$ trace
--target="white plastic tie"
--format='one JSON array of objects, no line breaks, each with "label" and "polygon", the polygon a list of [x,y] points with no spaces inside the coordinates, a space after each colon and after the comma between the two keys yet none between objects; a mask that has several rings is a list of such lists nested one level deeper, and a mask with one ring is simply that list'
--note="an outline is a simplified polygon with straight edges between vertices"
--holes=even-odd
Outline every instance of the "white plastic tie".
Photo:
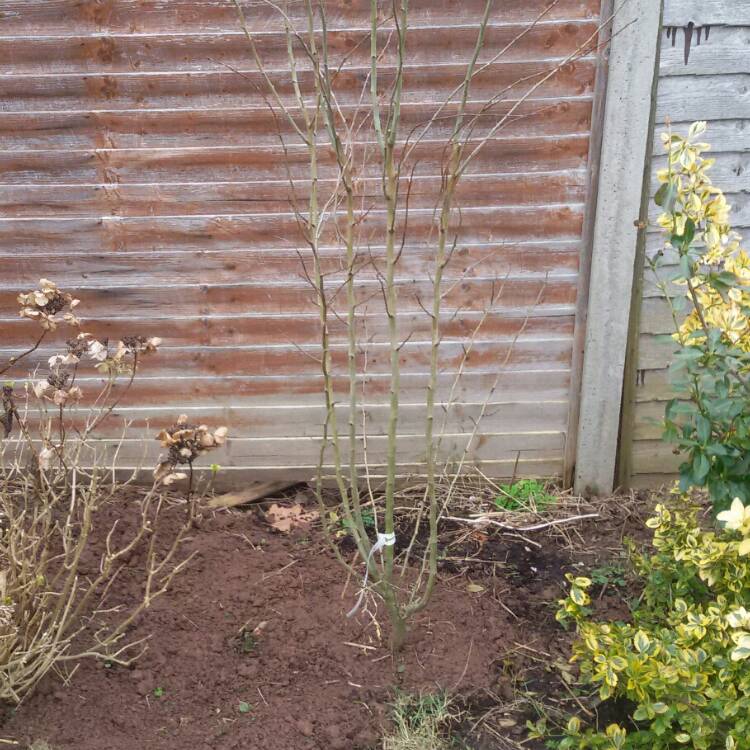
[{"label": "white plastic tie", "polygon": [[378,533],[376,542],[371,548],[366,561],[366,570],[364,580],[357,601],[352,609],[346,614],[349,619],[358,611],[362,604],[366,590],[368,581],[370,563],[373,555],[388,546],[394,546],[396,539],[395,533]]}]

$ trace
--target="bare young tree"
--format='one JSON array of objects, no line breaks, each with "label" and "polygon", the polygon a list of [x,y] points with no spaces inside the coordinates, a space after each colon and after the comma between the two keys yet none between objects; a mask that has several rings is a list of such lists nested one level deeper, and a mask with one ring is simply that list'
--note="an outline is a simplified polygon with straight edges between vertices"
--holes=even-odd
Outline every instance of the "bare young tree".
[{"label": "bare young tree", "polygon": [[[573,61],[596,50],[608,19],[571,53],[542,71],[531,72],[475,102],[471,89],[481,75],[485,86],[491,66],[519,44],[549,13],[560,0],[554,0],[497,52],[487,53],[486,39],[493,15],[494,0],[488,0],[476,24],[476,38],[463,74],[443,101],[420,121],[405,123],[402,108],[408,63],[410,0],[370,1],[370,30],[334,61],[325,1],[301,0],[293,5],[305,20],[296,22],[286,6],[263,0],[263,4],[274,11],[285,34],[288,72],[281,77],[264,63],[257,39],[240,0],[233,0],[255,64],[260,72],[267,103],[276,118],[306,150],[309,171],[303,195],[290,170],[291,201],[307,251],[300,254],[301,267],[314,292],[320,322],[320,357],[325,413],[316,486],[325,519],[324,479],[332,473],[347,529],[365,566],[365,581],[382,597],[391,625],[392,649],[402,648],[408,619],[427,605],[438,573],[438,523],[463,468],[470,462],[472,445],[514,346],[525,329],[533,309],[542,299],[547,281],[540,282],[538,294],[514,336],[464,447],[448,466],[440,449],[449,411],[456,401],[456,380],[445,403],[438,403],[438,389],[446,298],[456,285],[445,274],[460,240],[463,221],[457,191],[468,169],[482,149],[508,124],[540,113],[530,106],[536,92]],[[439,179],[430,211],[419,211],[420,230],[426,221],[431,255],[429,263],[429,293],[415,298],[428,323],[428,375],[424,390],[424,412],[423,447],[423,493],[415,527],[404,543],[405,560],[398,570],[394,564],[397,484],[403,472],[398,463],[402,353],[413,332],[403,330],[404,312],[398,273],[415,214],[412,204],[420,159],[426,153],[439,164]],[[361,399],[368,343],[361,329],[360,310],[368,304],[381,305],[385,319],[389,390],[383,466],[382,512],[376,512],[377,539],[371,541],[362,508],[371,505],[378,509],[369,479],[367,417]],[[369,54],[369,71],[355,101],[343,93],[346,65],[352,56]],[[337,387],[340,359],[330,331],[336,322],[346,327],[344,379],[347,385],[346,409],[337,408]],[[478,324],[465,341],[457,378],[461,376],[480,328],[504,291],[504,279],[497,279]],[[427,517],[430,538],[416,571],[407,566],[423,516]],[[366,293],[358,282],[366,275],[377,280],[377,299]],[[372,200],[367,189],[373,175],[378,180],[380,196]],[[278,129],[285,156],[290,142]],[[442,426],[435,424],[440,408],[444,414]]]}]

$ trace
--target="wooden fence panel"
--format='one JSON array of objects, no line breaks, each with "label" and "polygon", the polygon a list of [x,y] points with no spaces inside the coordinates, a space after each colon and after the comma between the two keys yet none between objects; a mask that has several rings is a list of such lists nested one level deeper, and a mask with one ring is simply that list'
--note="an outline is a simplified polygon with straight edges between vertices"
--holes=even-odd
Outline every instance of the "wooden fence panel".
[{"label": "wooden fence panel", "polygon": [[[708,120],[708,131],[705,138],[711,143],[716,163],[711,171],[712,180],[725,191],[732,208],[731,222],[750,241],[750,59],[746,53],[750,38],[750,1],[742,0],[665,0],[654,144],[653,174],[666,163],[660,137],[667,116],[676,131],[685,132],[693,120]],[[666,401],[672,397],[667,370],[673,352],[667,335],[673,331],[670,313],[655,284],[650,271],[645,269],[637,335],[636,357],[631,373],[635,383],[630,403],[626,404],[622,481],[636,487],[660,485],[672,479],[679,463],[670,446],[658,441]],[[650,258],[664,246],[660,232],[649,231],[645,253]],[[659,211],[651,204],[649,218],[654,219]],[[650,194],[655,193],[656,181],[653,175]],[[675,258],[668,253],[664,258],[668,263]],[[668,265],[661,274],[669,276]]]},{"label": "wooden fence panel", "polygon": [[[85,328],[97,336],[158,335],[165,339],[161,352],[143,363],[142,375],[117,414],[133,421],[120,456],[132,464],[144,455],[143,440],[184,411],[211,424],[227,422],[233,440],[216,460],[238,475],[308,477],[317,455],[321,420],[317,314],[298,254],[304,250],[293,210],[279,134],[288,140],[288,168],[301,199],[310,188],[305,154],[283,122],[278,126],[258,90],[262,86],[230,1],[217,0],[3,0],[0,12],[0,311],[3,355],[22,347],[33,326],[17,318],[14,296],[47,276],[80,296]],[[446,419],[443,455],[449,459],[463,452],[484,399],[496,381],[498,388],[468,455],[492,474],[562,475],[574,389],[573,341],[582,322],[579,298],[591,164],[591,132],[599,61],[593,53],[569,63],[526,102],[476,159],[459,191],[463,236],[446,273],[444,337],[437,397],[445,402],[453,390],[457,400]],[[572,53],[599,28],[602,0],[560,0],[540,17],[549,0],[497,4],[481,60],[490,63],[474,87],[468,111],[475,112],[498,90],[511,86],[495,110],[506,113],[529,83],[510,86],[519,78],[549,70]],[[428,366],[429,321],[420,301],[430,288],[432,209],[440,187],[441,141],[450,130],[441,120],[413,156],[417,168],[399,278],[403,331],[413,334],[403,350],[401,467],[420,472],[424,390]],[[484,0],[414,0],[412,13],[403,111],[404,131],[428,118],[462,76],[473,47]],[[377,277],[366,270],[359,279],[362,389],[372,439],[368,463],[381,464],[388,380],[385,324]],[[359,44],[369,27],[369,0],[329,2],[332,54],[349,56],[341,74],[341,106],[351,112],[368,71],[368,49]],[[267,2],[245,2],[260,51],[286,99],[290,95],[283,33]],[[364,169],[363,182],[370,204],[363,227],[382,222],[377,169]],[[344,325],[332,321],[336,391],[343,394]],[[453,388],[467,342],[498,287],[503,290],[481,329],[457,387]],[[331,154],[323,151],[320,191],[331,191],[335,172]],[[323,267],[335,272],[338,252],[332,227],[322,254]],[[30,364],[43,366],[56,345],[35,351]],[[386,51],[382,81],[393,75],[394,55]],[[491,59],[537,18],[538,22],[500,57]],[[95,390],[95,377],[78,381],[88,394]],[[153,460],[159,446],[148,440],[145,460]],[[301,2],[289,3],[292,18],[301,18]],[[382,257],[382,242],[372,241],[372,257]],[[310,77],[302,65],[302,89],[310,89]],[[102,435],[105,447],[119,428]],[[381,43],[391,34],[385,23]]]}]

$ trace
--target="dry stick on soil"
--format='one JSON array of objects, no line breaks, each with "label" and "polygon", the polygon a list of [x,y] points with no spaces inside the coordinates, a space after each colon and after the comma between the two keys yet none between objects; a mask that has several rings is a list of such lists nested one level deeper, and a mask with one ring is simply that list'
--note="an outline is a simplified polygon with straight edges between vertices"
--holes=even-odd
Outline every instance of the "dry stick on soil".
[{"label": "dry stick on soil", "polygon": [[559,519],[523,527],[514,526],[494,519],[491,514],[482,515],[471,518],[462,517],[444,516],[444,520],[452,521],[466,524],[478,527],[485,527],[488,525],[493,525],[508,531],[519,532],[527,532],[543,530],[552,527],[600,517],[598,513],[591,513]]},{"label": "dry stick on soil", "polygon": [[[405,634],[406,619],[427,604],[437,573],[437,528],[441,510],[436,494],[440,440],[433,437],[435,398],[441,337],[441,309],[444,297],[443,276],[460,236],[460,210],[455,201],[456,190],[471,161],[534,93],[566,65],[591,50],[591,42],[599,37],[600,28],[561,62],[542,73],[525,76],[491,97],[479,110],[467,115],[472,80],[522,39],[549,12],[549,7],[488,62],[478,65],[493,4],[488,0],[478,28],[477,40],[463,80],[440,105],[415,138],[411,132],[402,147],[399,138],[409,12],[408,0],[394,0],[392,10],[396,56],[386,111],[382,111],[378,75],[380,67],[378,1],[371,0],[369,108],[359,128],[349,123],[337,100],[333,84],[342,66],[332,73],[328,58],[327,22],[324,4],[303,0],[308,24],[305,34],[296,31],[284,10],[270,0],[264,3],[278,12],[286,34],[294,109],[285,103],[263,64],[238,0],[234,0],[252,54],[276,108],[286,117],[308,150],[311,188],[306,214],[294,211],[312,256],[312,273],[307,274],[314,288],[321,327],[322,370],[326,413],[316,484],[321,504],[326,450],[332,450],[334,474],[348,528],[378,592],[383,596],[393,627],[393,647],[399,649]],[[426,493],[430,522],[430,540],[422,568],[428,575],[421,591],[422,575],[404,605],[399,600],[393,578],[394,499],[398,468],[396,459],[400,408],[400,354],[411,335],[402,336],[396,290],[397,268],[405,242],[409,208],[403,206],[402,182],[409,187],[414,177],[402,174],[407,161],[449,103],[457,106],[451,134],[444,146],[444,163],[436,209],[438,233],[436,254],[431,275],[432,288],[429,379],[426,395],[425,447],[427,478]],[[385,269],[374,268],[382,289],[386,314],[390,386],[385,455],[384,564],[378,565],[371,555],[372,546],[362,516],[357,449],[358,388],[356,310],[359,305],[356,290],[356,239],[366,212],[356,207],[357,179],[354,168],[356,135],[365,122],[370,122],[379,153],[382,186]],[[348,449],[345,454],[337,421],[329,315],[336,315],[336,294],[330,295],[321,261],[321,239],[326,223],[332,223],[339,246],[343,246],[347,313]],[[317,129],[326,129],[338,176],[331,196],[321,209],[318,192],[319,166]],[[529,86],[481,137],[473,136],[477,126],[508,93],[527,82]],[[297,74],[297,52],[301,53],[311,70],[313,100],[305,99]],[[459,474],[490,400],[488,396],[459,463]],[[399,245],[397,237],[399,219],[403,216],[403,234]],[[339,229],[338,207],[344,206],[343,229]],[[513,345],[527,326],[525,321],[513,341]],[[458,228],[454,228],[453,216],[459,216]]]}]

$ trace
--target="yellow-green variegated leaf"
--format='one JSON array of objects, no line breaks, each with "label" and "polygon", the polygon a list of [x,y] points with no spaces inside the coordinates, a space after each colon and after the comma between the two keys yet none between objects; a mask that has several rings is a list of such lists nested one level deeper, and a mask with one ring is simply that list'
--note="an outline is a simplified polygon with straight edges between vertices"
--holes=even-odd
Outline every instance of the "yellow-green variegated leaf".
[{"label": "yellow-green variegated leaf", "polygon": [[651,642],[646,633],[640,630],[635,634],[633,641],[635,647],[638,652],[642,654],[647,653],[650,647]]},{"label": "yellow-green variegated leaf", "polygon": [[584,606],[589,603],[588,597],[584,591],[577,587],[573,586],[570,592],[570,597],[575,604],[579,606]]}]

